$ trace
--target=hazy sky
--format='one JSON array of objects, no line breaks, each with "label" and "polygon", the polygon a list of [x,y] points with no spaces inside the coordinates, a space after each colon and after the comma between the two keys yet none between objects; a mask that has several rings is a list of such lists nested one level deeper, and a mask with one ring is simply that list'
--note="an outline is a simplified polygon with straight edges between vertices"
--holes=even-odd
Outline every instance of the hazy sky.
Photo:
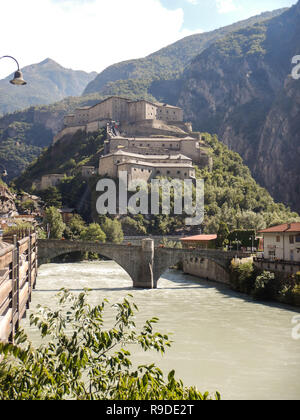
[{"label": "hazy sky", "polygon": [[[39,62],[49,57],[68,68],[100,72],[106,67],[117,62],[129,59],[143,57],[190,34],[212,30],[269,10],[292,6],[298,0],[1,0],[0,5],[1,27],[0,25],[1,45],[0,56],[7,55],[13,56],[20,62],[20,67]],[[0,79],[16,70],[14,60],[4,59],[0,63]]]}]

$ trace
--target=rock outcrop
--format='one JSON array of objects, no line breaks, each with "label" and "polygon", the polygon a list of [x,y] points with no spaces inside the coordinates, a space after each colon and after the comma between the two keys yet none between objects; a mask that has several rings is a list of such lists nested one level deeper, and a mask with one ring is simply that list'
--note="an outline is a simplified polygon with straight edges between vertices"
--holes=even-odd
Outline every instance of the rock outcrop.
[{"label": "rock outcrop", "polygon": [[15,197],[4,184],[0,184],[0,216],[7,215],[13,216],[18,215],[18,214],[15,203]]}]

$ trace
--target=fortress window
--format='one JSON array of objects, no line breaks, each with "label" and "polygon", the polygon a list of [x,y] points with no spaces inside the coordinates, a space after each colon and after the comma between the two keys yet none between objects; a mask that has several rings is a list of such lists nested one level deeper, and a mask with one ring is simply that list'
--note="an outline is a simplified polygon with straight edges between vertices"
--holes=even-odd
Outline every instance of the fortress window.
[{"label": "fortress window", "polygon": [[170,171],[167,171],[167,174],[170,174]]},{"label": "fortress window", "polygon": [[181,172],[182,171],[177,171],[177,174],[180,174]]}]

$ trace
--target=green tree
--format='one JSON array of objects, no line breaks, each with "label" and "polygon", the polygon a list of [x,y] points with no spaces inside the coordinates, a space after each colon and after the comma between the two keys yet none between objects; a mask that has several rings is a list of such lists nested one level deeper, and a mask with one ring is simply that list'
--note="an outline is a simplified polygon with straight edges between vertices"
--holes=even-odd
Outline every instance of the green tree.
[{"label": "green tree", "polygon": [[62,217],[57,208],[56,208],[52,206],[46,209],[46,213],[44,221],[44,224],[47,229],[50,233],[49,238],[54,239],[61,239],[64,231],[66,227],[65,223],[63,221]]},{"label": "green tree", "polygon": [[[154,350],[162,354],[171,345],[168,336],[155,331],[154,326],[159,319],[155,318],[146,321],[141,329],[137,329],[134,319],[137,308],[127,297],[120,303],[113,305],[115,312],[115,320],[111,328],[104,327],[105,310],[109,302],[105,301],[94,307],[88,304],[86,292],[74,295],[63,289],[60,294],[60,308],[54,311],[46,307],[40,307],[38,312],[30,317],[31,324],[38,327],[44,344],[37,348],[33,347],[23,331],[18,332],[15,344],[0,343],[0,355],[4,357],[0,365],[0,400],[7,400],[204,400],[211,399],[209,393],[202,394],[194,387],[185,387],[181,381],[176,380],[174,369],[165,378],[163,373],[155,364],[133,367],[128,348],[128,343],[134,343],[144,351]],[[220,400],[220,395],[216,393],[215,398]]]},{"label": "green tree", "polygon": [[30,199],[29,199],[25,201],[20,205],[20,210],[23,211],[29,211],[31,213],[34,211],[36,206],[35,205],[34,201]]},{"label": "green tree", "polygon": [[95,223],[92,223],[86,228],[81,232],[80,239],[86,241],[94,241],[105,242],[106,240],[106,235],[101,228],[99,224]]},{"label": "green tree", "polygon": [[145,227],[145,226],[142,225],[144,224],[130,217],[127,216],[121,221],[122,225],[122,229],[125,234],[130,235],[134,235],[132,236],[139,235],[146,235],[147,231]]},{"label": "green tree", "polygon": [[62,206],[62,197],[57,187],[50,187],[45,190],[40,192],[40,195],[45,204],[45,207],[52,207],[61,208]]},{"label": "green tree", "polygon": [[222,247],[225,245],[225,240],[226,242],[230,232],[226,223],[221,221],[219,227],[217,234],[217,240],[216,242],[217,246],[221,248]]},{"label": "green tree", "polygon": [[84,221],[80,215],[76,214],[71,218],[71,219],[68,225],[69,228],[71,233],[72,239],[79,239],[82,233],[86,227],[86,225]]},{"label": "green tree", "polygon": [[107,217],[105,217],[101,219],[100,224],[102,229],[106,235],[107,242],[109,242],[119,244],[123,242],[124,238],[124,236],[122,228],[122,224],[117,219],[113,219],[113,220]]}]

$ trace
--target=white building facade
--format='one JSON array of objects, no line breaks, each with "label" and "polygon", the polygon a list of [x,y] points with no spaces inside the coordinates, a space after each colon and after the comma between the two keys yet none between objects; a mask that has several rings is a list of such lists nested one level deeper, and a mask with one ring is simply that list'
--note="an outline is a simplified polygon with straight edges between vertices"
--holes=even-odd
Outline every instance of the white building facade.
[{"label": "white building facade", "polygon": [[293,223],[289,224],[285,224],[277,226],[262,230],[259,233],[263,235],[264,241],[264,258],[266,259],[282,261],[300,262],[300,223]]}]

